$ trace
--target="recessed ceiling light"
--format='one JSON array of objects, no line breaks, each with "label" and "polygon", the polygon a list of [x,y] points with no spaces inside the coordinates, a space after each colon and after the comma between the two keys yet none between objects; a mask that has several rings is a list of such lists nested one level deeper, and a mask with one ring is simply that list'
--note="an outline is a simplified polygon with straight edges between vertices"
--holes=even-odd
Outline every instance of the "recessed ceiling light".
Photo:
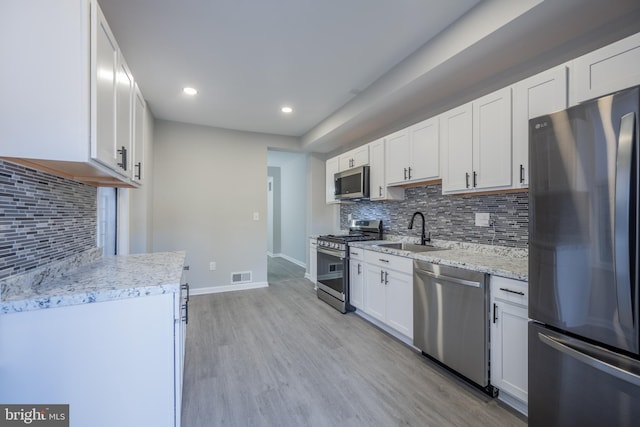
[{"label": "recessed ceiling light", "polygon": [[184,87],[183,90],[184,93],[192,96],[197,94],[198,92],[195,88],[191,87]]},{"label": "recessed ceiling light", "polygon": [[281,111],[284,113],[288,113],[286,114],[292,113],[293,109],[292,108],[288,106],[285,106],[281,108]]}]

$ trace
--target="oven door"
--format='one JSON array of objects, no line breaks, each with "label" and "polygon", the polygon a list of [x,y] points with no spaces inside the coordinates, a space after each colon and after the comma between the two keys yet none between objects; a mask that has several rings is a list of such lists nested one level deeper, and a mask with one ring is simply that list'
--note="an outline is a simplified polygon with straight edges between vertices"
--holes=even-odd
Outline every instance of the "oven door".
[{"label": "oven door", "polygon": [[346,276],[345,259],[345,252],[324,248],[318,247],[317,252],[317,282],[318,288],[341,301],[345,301]]}]

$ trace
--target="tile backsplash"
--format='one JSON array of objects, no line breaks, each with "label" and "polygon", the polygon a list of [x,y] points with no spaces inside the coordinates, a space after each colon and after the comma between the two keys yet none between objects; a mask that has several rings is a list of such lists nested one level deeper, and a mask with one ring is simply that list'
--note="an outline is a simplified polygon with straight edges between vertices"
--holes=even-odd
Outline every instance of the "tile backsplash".
[{"label": "tile backsplash", "polygon": [[[404,201],[364,201],[340,205],[340,221],[343,229],[348,228],[348,217],[350,213],[354,219],[382,219],[384,233],[420,238],[421,222],[418,217],[413,230],[408,230],[408,224],[414,212],[421,211],[426,217],[426,230],[430,232],[433,239],[496,245],[521,248],[528,248],[528,192],[483,195],[445,196],[441,194],[441,185],[430,185],[430,186],[406,188]],[[475,212],[491,213],[491,219],[495,221],[495,228],[475,226]]]},{"label": "tile backsplash", "polygon": [[96,247],[97,207],[97,188],[24,167],[13,163],[0,160],[0,279],[31,270],[44,265]]}]

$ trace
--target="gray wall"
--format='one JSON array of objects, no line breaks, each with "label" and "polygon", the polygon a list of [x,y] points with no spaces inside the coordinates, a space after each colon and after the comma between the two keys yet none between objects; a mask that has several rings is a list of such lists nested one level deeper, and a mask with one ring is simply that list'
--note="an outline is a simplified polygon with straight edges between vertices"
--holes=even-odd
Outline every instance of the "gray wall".
[{"label": "gray wall", "polygon": [[18,274],[96,247],[97,219],[97,191],[94,187],[23,167],[0,159],[0,278]]},{"label": "gray wall", "polygon": [[153,202],[152,198],[153,194],[153,149],[154,127],[154,119],[148,107],[145,111],[144,131],[143,182],[141,187],[136,189],[130,190],[130,215],[129,219],[130,223],[130,234],[129,238],[130,242],[130,253],[142,253],[151,252],[152,244],[152,214]]},{"label": "gray wall", "polygon": [[[253,282],[262,283],[267,282],[267,194],[266,190],[267,170],[267,147],[274,147],[295,150],[299,145],[296,138],[236,131],[158,120],[154,128],[154,178],[152,223],[154,251],[173,250],[186,250],[190,270],[188,279],[193,290],[230,285],[232,272],[253,271]],[[209,261],[217,262],[217,270],[209,271]],[[259,212],[259,221],[253,220],[253,212]]]},{"label": "gray wall", "polygon": [[[419,217],[413,230],[407,229],[412,214],[418,210],[426,216],[427,228],[434,239],[495,245],[513,247],[528,248],[528,192],[486,195],[458,196],[442,196],[440,184],[430,186],[409,188],[405,190],[405,201],[359,202],[341,205],[341,223],[344,229],[348,226],[348,215],[352,214],[354,219],[382,219],[385,233],[419,238],[421,225]],[[488,212],[495,221],[495,238],[493,228],[475,226],[475,212]]]}]

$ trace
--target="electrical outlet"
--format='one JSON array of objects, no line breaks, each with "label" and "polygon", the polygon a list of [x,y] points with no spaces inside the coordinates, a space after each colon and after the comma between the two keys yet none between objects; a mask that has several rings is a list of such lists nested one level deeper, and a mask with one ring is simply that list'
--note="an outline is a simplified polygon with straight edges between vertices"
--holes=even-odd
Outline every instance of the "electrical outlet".
[{"label": "electrical outlet", "polygon": [[255,221],[259,221],[260,217],[259,212],[254,212],[253,215],[253,220]]},{"label": "electrical outlet", "polygon": [[490,225],[490,213],[475,213],[475,224],[476,226],[487,227]]},{"label": "electrical outlet", "polygon": [[211,261],[209,265],[209,270],[212,271],[216,270],[216,263],[215,261]]}]

